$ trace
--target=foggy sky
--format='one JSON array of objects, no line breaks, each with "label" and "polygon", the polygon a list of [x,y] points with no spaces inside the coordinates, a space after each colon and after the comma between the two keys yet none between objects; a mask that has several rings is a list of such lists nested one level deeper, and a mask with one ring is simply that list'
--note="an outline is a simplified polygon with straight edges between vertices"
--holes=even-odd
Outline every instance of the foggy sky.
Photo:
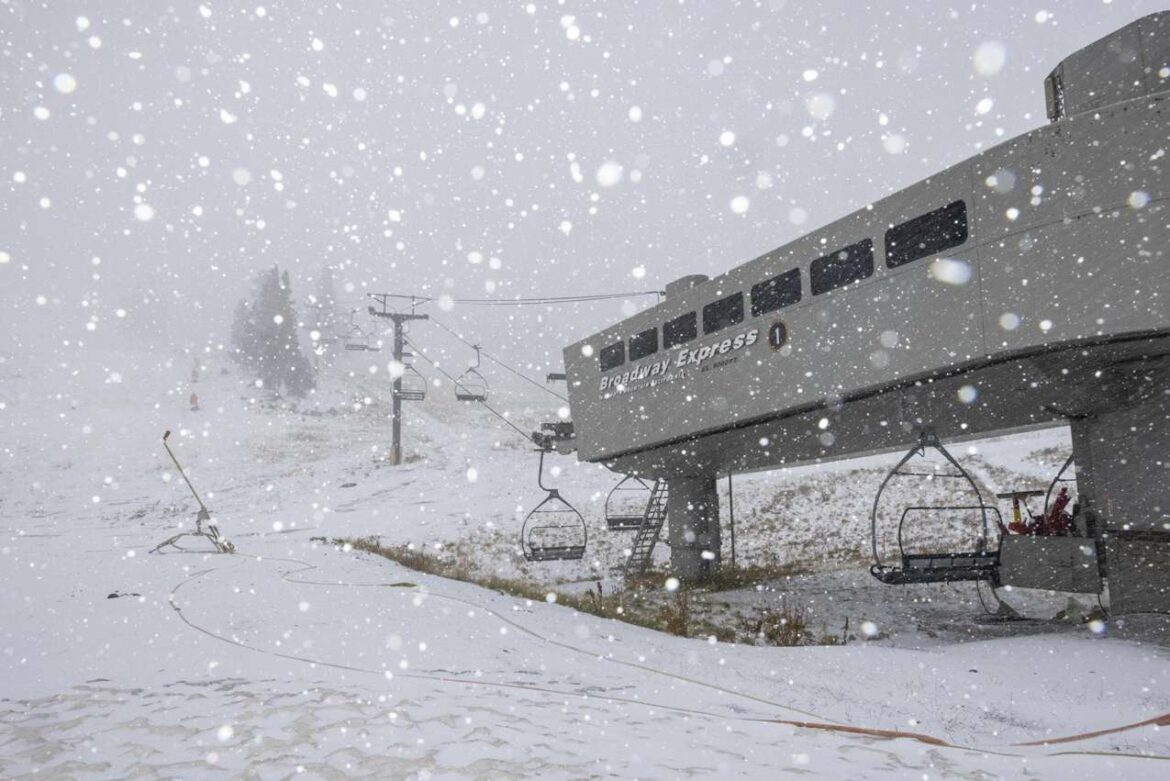
[{"label": "foggy sky", "polygon": [[[573,294],[659,288],[685,273],[718,274],[979,151],[1045,123],[1042,80],[1060,58],[1160,6],[1152,2],[743,2],[603,2],[298,3],[35,2],[0,0],[0,262],[0,354],[43,350],[54,361],[81,361],[88,343],[146,331],[163,350],[226,341],[231,309],[258,269],[276,263],[291,270],[298,299],[310,292],[322,265],[335,266],[345,301],[359,305],[369,289],[474,297]],[[440,315],[505,356],[559,368],[559,348],[631,312],[632,303],[609,302],[543,312],[461,307]]]}]

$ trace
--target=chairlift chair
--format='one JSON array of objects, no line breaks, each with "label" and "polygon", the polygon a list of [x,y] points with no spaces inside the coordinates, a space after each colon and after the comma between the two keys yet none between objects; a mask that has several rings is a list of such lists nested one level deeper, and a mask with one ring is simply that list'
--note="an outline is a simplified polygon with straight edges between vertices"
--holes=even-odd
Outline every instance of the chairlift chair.
[{"label": "chairlift chair", "polygon": [[584,519],[579,512],[560,495],[557,489],[544,486],[542,480],[545,449],[539,451],[538,486],[546,492],[546,497],[529,512],[524,521],[521,531],[521,547],[526,560],[532,562],[563,560],[579,560],[583,558],[587,543],[587,528]]},{"label": "chairlift chair", "polygon": [[488,395],[488,385],[486,380],[478,370],[480,366],[480,346],[475,345],[476,360],[475,365],[469,368],[455,380],[455,397],[457,401],[472,402],[486,402]]},{"label": "chairlift chair", "polygon": [[[881,582],[891,585],[988,580],[994,585],[998,584],[999,541],[1003,526],[998,509],[984,503],[978,488],[970,476],[943,446],[935,434],[924,431],[918,444],[910,449],[884,479],[875,497],[871,514],[871,541],[874,562],[870,569],[872,575]],[[900,560],[897,566],[888,564],[881,559],[878,544],[878,515],[882,497],[894,476],[907,476],[955,479],[965,483],[974,495],[974,502],[965,504],[904,507],[898,522],[896,539]],[[978,533],[973,550],[957,552],[908,552],[905,531],[909,519],[943,519],[948,515],[977,520],[976,528]],[[927,447],[937,451],[954,472],[912,471],[907,466],[913,458],[925,458]],[[996,535],[994,545],[992,526],[993,519]]]},{"label": "chairlift chair", "polygon": [[398,378],[394,392],[398,399],[406,401],[422,401],[426,398],[427,381],[411,364],[405,364],[403,374]]},{"label": "chairlift chair", "polygon": [[348,351],[366,351],[370,349],[368,336],[360,327],[355,325],[350,329],[345,338],[345,349]]},{"label": "chairlift chair", "polygon": [[355,321],[355,315],[358,310],[351,310],[350,328],[344,338],[344,346],[347,351],[379,351],[381,346],[373,340],[372,335],[367,332],[358,325]]},{"label": "chairlift chair", "polygon": [[607,526],[610,531],[625,531],[636,530],[642,526],[653,487],[640,477],[633,475],[627,475],[612,488],[606,499],[605,512]]}]

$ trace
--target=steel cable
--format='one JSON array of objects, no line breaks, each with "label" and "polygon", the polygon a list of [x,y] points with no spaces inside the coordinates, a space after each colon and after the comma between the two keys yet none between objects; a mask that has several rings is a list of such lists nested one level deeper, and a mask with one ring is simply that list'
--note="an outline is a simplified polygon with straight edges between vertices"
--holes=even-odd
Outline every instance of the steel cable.
[{"label": "steel cable", "polygon": [[[562,401],[568,402],[568,398],[525,375],[518,370],[506,364],[480,347],[480,354],[498,365],[532,385]],[[430,321],[469,347],[474,348],[478,347],[449,327],[431,316]]]},{"label": "steel cable", "polygon": [[[426,361],[437,371],[453,383],[453,385],[458,385],[458,381],[443,369],[434,361],[427,356],[415,345],[408,339],[404,337],[403,341],[413,349],[414,353]],[[484,401],[480,400],[477,402],[494,415],[499,418],[507,425],[514,430],[528,442],[532,441],[530,434],[525,432],[510,421],[507,417],[490,406]]]}]

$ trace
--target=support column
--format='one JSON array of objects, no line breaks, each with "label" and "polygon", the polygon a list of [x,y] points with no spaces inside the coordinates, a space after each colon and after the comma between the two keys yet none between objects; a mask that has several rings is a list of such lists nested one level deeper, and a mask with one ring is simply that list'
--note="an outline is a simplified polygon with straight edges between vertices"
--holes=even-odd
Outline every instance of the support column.
[{"label": "support column", "polygon": [[1105,536],[1104,565],[1109,582],[1112,611],[1119,613],[1143,611],[1170,612],[1170,395],[1163,388],[1126,406],[1097,413],[1071,423],[1079,498],[1091,536]]},{"label": "support column", "polygon": [[1084,503],[1085,495],[1109,531],[1124,530],[1170,533],[1170,394],[1161,393],[1134,405],[1099,413],[1071,423],[1079,495]]},{"label": "support column", "polygon": [[[401,398],[402,382],[402,374],[393,379],[392,388],[392,406],[391,411],[392,433],[392,442],[389,454],[389,465],[402,465],[401,430],[402,402]],[[398,319],[394,319],[392,360],[400,366],[403,362],[403,338],[401,324]]]},{"label": "support column", "polygon": [[671,570],[674,575],[683,580],[693,581],[704,580],[719,569],[721,542],[718,495],[715,478],[687,477],[670,479],[667,512],[669,528],[668,537],[671,548]]},{"label": "support column", "polygon": [[[415,299],[411,298],[411,313],[388,311],[388,303],[393,294],[368,294],[382,305],[380,311],[371,306],[368,311],[370,315],[390,319],[393,324],[393,349],[392,360],[399,365],[403,365],[404,339],[403,324],[408,321],[429,319],[428,315],[414,314]],[[392,427],[389,460],[390,465],[400,465],[402,461],[401,431],[402,401],[402,374],[394,378],[392,386],[392,404],[391,419]]]},{"label": "support column", "polygon": [[1077,497],[1087,536],[1100,539],[1104,529],[1103,524],[1098,514],[1097,495],[1093,478],[1093,422],[1097,418],[1080,418],[1069,421],[1075,467]]}]

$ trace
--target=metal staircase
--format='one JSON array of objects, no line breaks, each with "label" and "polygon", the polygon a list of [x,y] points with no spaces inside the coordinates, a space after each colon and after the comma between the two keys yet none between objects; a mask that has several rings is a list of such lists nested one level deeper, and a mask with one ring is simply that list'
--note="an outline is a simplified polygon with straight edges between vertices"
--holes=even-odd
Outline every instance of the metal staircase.
[{"label": "metal staircase", "polygon": [[658,541],[661,530],[666,519],[668,487],[666,481],[660,479],[655,481],[632,546],[631,555],[626,559],[624,575],[628,577],[630,573],[643,574],[650,565],[654,549]]}]

